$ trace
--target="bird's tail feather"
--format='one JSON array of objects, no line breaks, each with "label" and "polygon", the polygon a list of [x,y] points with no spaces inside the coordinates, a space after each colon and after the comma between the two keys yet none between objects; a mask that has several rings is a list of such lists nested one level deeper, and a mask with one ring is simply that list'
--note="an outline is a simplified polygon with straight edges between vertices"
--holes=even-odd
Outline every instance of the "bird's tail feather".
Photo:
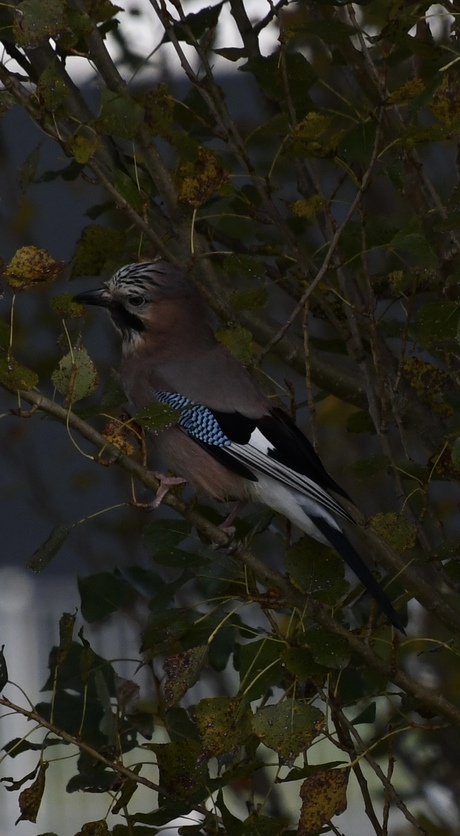
[{"label": "bird's tail feather", "polygon": [[341,530],[337,529],[332,526],[322,517],[310,517],[312,521],[322,534],[339,554],[374,598],[377,603],[393,625],[405,635],[405,630],[399,617],[385,593],[362,559]]}]

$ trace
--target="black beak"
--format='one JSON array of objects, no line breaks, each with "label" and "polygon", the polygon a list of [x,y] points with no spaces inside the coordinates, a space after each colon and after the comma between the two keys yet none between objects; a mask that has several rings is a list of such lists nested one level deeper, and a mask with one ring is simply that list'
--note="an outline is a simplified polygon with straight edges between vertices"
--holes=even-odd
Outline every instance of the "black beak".
[{"label": "black beak", "polygon": [[73,301],[83,304],[100,306],[105,307],[110,307],[112,301],[107,291],[103,286],[92,290],[85,291],[73,297]]}]

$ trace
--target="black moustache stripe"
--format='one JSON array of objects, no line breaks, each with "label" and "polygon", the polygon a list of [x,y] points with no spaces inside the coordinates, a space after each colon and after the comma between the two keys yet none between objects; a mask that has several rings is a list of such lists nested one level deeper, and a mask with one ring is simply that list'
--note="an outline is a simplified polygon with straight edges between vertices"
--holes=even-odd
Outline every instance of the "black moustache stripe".
[{"label": "black moustache stripe", "polygon": [[120,303],[115,303],[110,306],[110,314],[116,327],[124,334],[128,335],[134,331],[140,333],[144,331],[146,326],[140,317],[126,310],[126,308]]}]

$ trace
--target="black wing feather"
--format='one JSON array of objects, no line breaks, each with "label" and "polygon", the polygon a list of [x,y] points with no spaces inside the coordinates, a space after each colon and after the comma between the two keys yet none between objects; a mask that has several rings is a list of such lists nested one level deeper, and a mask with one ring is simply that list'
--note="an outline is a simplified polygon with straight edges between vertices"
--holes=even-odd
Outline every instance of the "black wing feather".
[{"label": "black wing feather", "polygon": [[257,423],[262,432],[275,449],[269,455],[288,467],[316,481],[318,485],[324,489],[333,491],[351,501],[346,493],[329,475],[308,439],[296,425],[289,415],[279,408],[275,407],[270,414],[262,417]]}]

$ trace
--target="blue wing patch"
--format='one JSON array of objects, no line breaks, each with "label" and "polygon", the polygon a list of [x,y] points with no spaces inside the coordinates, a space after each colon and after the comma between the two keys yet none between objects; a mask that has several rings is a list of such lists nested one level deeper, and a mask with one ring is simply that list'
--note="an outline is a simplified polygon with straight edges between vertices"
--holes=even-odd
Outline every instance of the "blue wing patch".
[{"label": "blue wing patch", "polygon": [[196,404],[178,393],[168,392],[160,390],[154,393],[159,401],[181,411],[181,416],[177,424],[188,433],[191,437],[200,442],[209,445],[220,447],[229,447],[232,443],[230,438],[224,433],[212,411],[203,405]]}]

